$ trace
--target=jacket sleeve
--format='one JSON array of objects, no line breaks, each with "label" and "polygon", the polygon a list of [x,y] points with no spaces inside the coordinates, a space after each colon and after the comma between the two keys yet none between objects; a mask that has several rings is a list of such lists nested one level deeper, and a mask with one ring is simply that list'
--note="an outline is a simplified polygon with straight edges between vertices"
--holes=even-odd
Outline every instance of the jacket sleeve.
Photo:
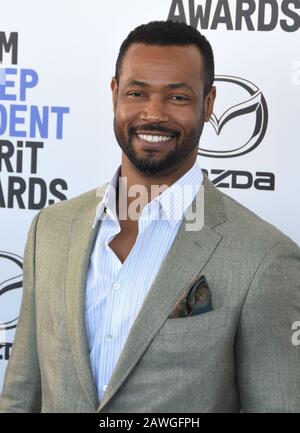
[{"label": "jacket sleeve", "polygon": [[300,336],[297,344],[295,322],[300,322],[300,249],[296,244],[287,238],[276,244],[265,256],[254,275],[242,309],[236,341],[236,356],[237,378],[240,394],[242,412],[300,412]]},{"label": "jacket sleeve", "polygon": [[41,408],[41,387],[39,363],[37,351],[36,330],[35,305],[35,255],[36,229],[39,213],[35,217],[31,225],[25,249],[23,273],[23,295],[20,314],[10,358],[6,372],[3,389],[0,399],[0,412],[40,412]]}]

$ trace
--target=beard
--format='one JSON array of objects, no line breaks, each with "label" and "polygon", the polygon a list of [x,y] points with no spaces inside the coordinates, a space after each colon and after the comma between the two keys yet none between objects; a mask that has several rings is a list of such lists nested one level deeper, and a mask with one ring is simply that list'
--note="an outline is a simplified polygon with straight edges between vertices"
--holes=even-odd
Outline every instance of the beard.
[{"label": "beard", "polygon": [[114,122],[113,122],[115,137],[121,149],[135,167],[138,170],[147,176],[166,174],[179,167],[191,153],[198,144],[203,130],[204,122],[203,113],[196,128],[191,129],[185,139],[180,145],[178,142],[180,131],[168,129],[158,124],[151,124],[141,125],[138,127],[144,131],[158,131],[168,133],[175,136],[176,143],[175,148],[169,151],[166,156],[162,158],[158,158],[154,156],[144,157],[139,157],[134,148],[132,142],[135,132],[135,128],[131,127],[128,128],[128,139],[126,140],[125,136],[122,132],[114,116]]}]

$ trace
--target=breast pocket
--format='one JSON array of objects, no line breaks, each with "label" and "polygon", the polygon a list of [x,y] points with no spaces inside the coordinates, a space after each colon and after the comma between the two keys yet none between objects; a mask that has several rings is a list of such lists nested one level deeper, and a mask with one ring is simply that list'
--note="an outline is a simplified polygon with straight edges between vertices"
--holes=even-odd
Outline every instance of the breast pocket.
[{"label": "breast pocket", "polygon": [[222,307],[217,309],[216,309],[209,312],[189,317],[180,318],[172,319],[167,319],[156,335],[159,338],[163,338],[167,336],[177,335],[178,336],[186,334],[190,334],[206,332],[213,329],[219,328],[226,327],[228,322],[228,307]]}]

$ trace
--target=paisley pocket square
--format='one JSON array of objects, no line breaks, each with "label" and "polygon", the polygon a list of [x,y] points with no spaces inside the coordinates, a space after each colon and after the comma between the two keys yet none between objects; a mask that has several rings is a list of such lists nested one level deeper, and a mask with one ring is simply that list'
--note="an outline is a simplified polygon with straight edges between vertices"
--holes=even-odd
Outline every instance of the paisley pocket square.
[{"label": "paisley pocket square", "polygon": [[199,280],[194,283],[190,289],[179,298],[173,310],[167,318],[180,318],[182,317],[198,315],[212,310],[211,292],[205,277],[206,276],[202,275]]}]

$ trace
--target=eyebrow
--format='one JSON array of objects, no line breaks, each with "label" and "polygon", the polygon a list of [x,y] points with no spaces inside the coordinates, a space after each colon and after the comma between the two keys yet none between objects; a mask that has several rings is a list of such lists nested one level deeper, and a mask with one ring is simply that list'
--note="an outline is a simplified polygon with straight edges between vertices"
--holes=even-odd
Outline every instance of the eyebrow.
[{"label": "eyebrow", "polygon": [[187,83],[181,82],[179,83],[172,83],[167,86],[171,89],[184,88],[186,88],[193,92],[194,94],[194,89],[189,85]]},{"label": "eyebrow", "polygon": [[[195,93],[193,88],[189,85],[188,84],[183,82],[178,82],[180,83],[171,83],[166,86],[171,89],[186,88]],[[142,87],[149,87],[151,86],[147,83],[142,81],[136,80],[132,80],[126,85],[136,85]]]}]

